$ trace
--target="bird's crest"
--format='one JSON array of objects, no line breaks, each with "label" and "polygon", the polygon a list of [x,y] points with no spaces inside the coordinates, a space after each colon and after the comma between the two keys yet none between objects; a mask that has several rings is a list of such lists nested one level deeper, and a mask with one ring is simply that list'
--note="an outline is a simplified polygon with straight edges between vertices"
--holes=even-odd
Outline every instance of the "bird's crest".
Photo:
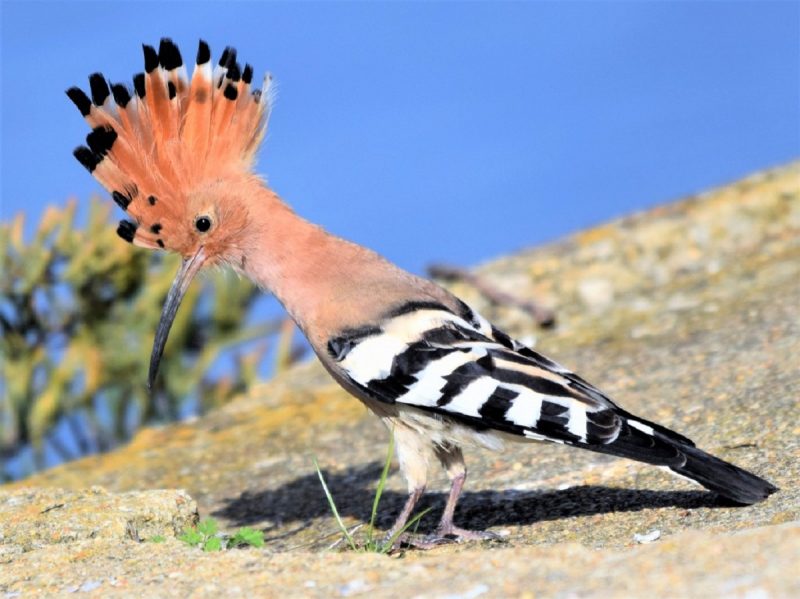
[{"label": "bird's crest", "polygon": [[134,76],[132,89],[121,83],[110,84],[100,72],[89,76],[91,99],[78,87],[67,89],[67,94],[79,109],[92,129],[87,138],[87,145],[75,148],[74,155],[112,195],[117,204],[134,220],[122,220],[117,231],[120,237],[143,247],[153,248],[177,245],[169,235],[181,235],[180,221],[184,216],[191,191],[230,175],[250,171],[256,151],[265,133],[272,100],[271,75],[265,76],[262,89],[250,89],[254,70],[248,63],[242,68],[236,59],[236,50],[229,47],[225,49],[216,67],[212,67],[210,49],[206,42],[200,41],[194,70],[190,81],[178,47],[169,38],[162,38],[158,50],[144,44],[145,71]]}]

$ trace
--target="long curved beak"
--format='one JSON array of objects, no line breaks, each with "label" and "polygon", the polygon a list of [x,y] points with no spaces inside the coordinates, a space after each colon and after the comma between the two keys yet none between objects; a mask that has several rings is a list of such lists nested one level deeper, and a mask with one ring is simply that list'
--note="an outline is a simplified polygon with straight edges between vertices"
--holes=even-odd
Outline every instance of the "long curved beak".
[{"label": "long curved beak", "polygon": [[206,256],[202,245],[195,254],[188,258],[184,258],[169,291],[162,310],[151,354],[148,379],[148,387],[152,390],[169,332],[180,304],[191,282],[206,260]]}]

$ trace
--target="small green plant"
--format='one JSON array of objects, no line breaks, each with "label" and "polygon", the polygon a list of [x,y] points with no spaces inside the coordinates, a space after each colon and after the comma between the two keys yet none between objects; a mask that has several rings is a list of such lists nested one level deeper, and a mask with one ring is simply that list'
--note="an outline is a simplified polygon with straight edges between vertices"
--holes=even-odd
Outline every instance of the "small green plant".
[{"label": "small green plant", "polygon": [[410,519],[404,527],[387,538],[377,534],[375,524],[381,497],[385,488],[394,450],[394,435],[391,433],[388,448],[387,455],[374,497],[370,519],[366,532],[366,541],[359,545],[342,520],[332,495],[328,487],[318,463],[316,456],[312,458],[319,479],[331,510],[339,528],[349,548],[354,551],[388,554],[392,551],[398,539],[412,527],[416,527],[421,519],[430,509],[424,510]]},{"label": "small green plant", "polygon": [[210,518],[207,518],[200,521],[197,526],[184,529],[184,532],[177,538],[190,546],[201,547],[205,552],[219,551],[221,548],[221,542],[220,538],[216,536],[218,531],[218,526],[216,521]]},{"label": "small green plant", "polygon": [[264,537],[263,532],[255,530],[249,527],[241,527],[232,537],[219,532],[218,522],[211,518],[205,518],[195,526],[186,528],[177,539],[193,547],[199,547],[206,552],[213,552],[242,547],[250,546],[260,548],[264,546]]},{"label": "small green plant", "polygon": [[250,546],[260,548],[264,546],[264,533],[253,529],[249,527],[241,527],[229,541],[228,548]]},{"label": "small green plant", "polygon": [[154,535],[148,539],[148,542],[155,543],[163,543],[166,541],[166,537],[162,535]]}]

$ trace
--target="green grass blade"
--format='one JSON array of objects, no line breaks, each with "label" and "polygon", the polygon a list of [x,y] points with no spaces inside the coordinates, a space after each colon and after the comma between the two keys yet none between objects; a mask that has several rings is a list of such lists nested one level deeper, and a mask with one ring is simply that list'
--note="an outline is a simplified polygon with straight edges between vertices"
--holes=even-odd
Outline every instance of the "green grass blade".
[{"label": "green grass blade", "polygon": [[426,508],[426,509],[412,517],[404,526],[390,537],[379,550],[380,553],[388,553],[393,547],[395,543],[400,536],[409,530],[412,526],[416,526],[419,522],[432,508]]},{"label": "green grass blade", "polygon": [[388,448],[387,455],[379,481],[377,486],[372,508],[368,533],[368,542],[372,542],[372,538],[380,500],[387,481],[389,471],[394,450],[394,432],[391,430]]},{"label": "green grass blade", "polygon": [[352,550],[358,550],[354,540],[345,526],[340,516],[331,493],[324,479],[316,457],[311,456],[317,473],[332,512],[339,527]]}]

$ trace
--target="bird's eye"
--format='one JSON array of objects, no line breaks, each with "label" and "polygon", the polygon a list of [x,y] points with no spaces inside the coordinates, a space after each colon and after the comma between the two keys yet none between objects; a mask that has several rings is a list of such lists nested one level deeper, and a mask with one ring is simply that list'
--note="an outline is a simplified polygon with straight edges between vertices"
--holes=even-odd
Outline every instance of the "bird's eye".
[{"label": "bird's eye", "polygon": [[195,225],[197,230],[203,233],[208,231],[211,227],[212,224],[210,218],[206,216],[198,216],[195,221]]}]

